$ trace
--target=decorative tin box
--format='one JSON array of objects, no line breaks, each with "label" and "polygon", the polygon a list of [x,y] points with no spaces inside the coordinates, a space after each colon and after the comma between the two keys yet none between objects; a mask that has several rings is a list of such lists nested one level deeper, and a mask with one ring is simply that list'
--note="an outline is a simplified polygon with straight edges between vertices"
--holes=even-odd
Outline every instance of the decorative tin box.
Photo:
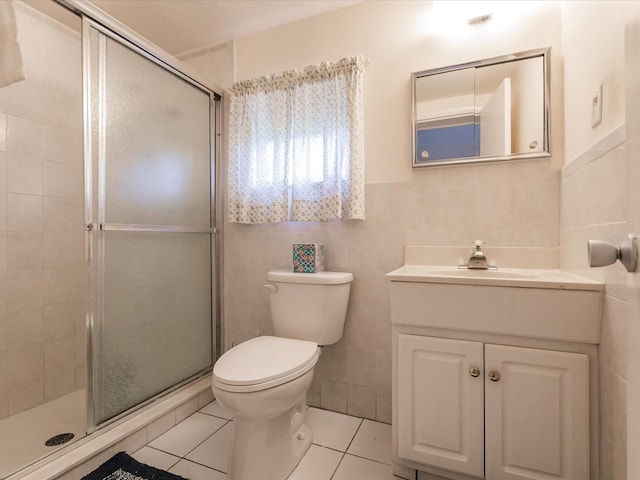
[{"label": "decorative tin box", "polygon": [[293,244],[293,271],[300,273],[315,273],[324,270],[324,249],[323,244],[297,244]]}]

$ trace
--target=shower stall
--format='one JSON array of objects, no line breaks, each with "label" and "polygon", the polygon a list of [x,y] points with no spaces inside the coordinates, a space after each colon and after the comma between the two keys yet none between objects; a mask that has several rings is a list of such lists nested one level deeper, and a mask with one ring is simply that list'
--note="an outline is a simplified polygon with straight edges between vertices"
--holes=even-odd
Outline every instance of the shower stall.
[{"label": "shower stall", "polygon": [[191,77],[174,59],[91,6],[74,0],[13,1],[25,80],[0,88],[0,286],[0,405],[0,480],[84,435],[98,435],[101,428],[133,414],[141,407],[209,373],[219,348],[219,288],[217,171],[220,95]]}]

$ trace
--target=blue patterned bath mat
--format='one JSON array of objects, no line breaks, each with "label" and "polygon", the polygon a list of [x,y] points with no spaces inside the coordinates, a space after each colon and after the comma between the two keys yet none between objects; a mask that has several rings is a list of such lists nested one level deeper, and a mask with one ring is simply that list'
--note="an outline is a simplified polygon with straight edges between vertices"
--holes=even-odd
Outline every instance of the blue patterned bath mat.
[{"label": "blue patterned bath mat", "polygon": [[185,478],[144,464],[138,462],[130,456],[123,452],[119,452],[97,469],[82,478],[82,480],[186,480]]}]

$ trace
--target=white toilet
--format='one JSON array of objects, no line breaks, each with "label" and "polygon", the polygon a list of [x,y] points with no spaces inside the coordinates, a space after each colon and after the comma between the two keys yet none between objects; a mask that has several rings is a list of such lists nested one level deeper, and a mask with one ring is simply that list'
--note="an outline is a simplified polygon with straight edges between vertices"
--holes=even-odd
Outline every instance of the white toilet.
[{"label": "white toilet", "polygon": [[306,406],[306,396],[320,352],[319,346],[333,344],[342,337],[350,289],[353,274],[342,272],[294,273],[290,271],[270,271],[266,286],[270,291],[271,314],[275,336],[260,336],[242,343],[226,352],[214,365],[212,389],[216,398],[234,413],[234,432],[228,476],[234,480],[285,480],[311,445],[312,437],[311,429],[303,423]]}]

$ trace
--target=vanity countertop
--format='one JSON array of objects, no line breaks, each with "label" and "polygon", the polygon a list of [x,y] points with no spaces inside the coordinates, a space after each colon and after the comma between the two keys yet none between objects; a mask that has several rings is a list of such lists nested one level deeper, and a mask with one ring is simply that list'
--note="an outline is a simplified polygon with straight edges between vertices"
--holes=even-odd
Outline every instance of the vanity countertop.
[{"label": "vanity countertop", "polygon": [[604,283],[596,280],[561,270],[545,269],[503,268],[485,270],[479,269],[461,269],[457,267],[417,265],[405,265],[385,275],[387,279],[397,282],[421,282],[428,283],[474,285],[512,287],[600,291],[604,290]]}]

